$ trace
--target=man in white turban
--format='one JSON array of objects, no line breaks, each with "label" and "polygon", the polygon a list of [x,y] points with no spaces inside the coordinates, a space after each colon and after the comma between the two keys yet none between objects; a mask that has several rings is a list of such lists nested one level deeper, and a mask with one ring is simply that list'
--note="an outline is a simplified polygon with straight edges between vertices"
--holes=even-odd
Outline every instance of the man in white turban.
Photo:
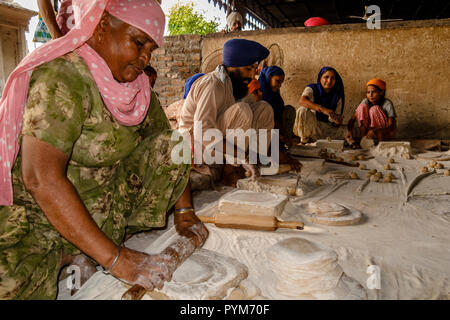
[{"label": "man in white turban", "polygon": [[244,20],[242,16],[239,12],[235,11],[231,13],[230,13],[227,18],[227,23],[228,31],[231,32],[237,31],[241,31],[244,24]]}]

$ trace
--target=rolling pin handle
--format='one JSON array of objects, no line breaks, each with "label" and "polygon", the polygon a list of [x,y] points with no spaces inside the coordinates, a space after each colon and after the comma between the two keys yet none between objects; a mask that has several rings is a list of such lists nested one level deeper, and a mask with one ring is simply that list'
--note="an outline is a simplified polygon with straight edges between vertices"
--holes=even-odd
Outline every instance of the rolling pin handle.
[{"label": "rolling pin handle", "polygon": [[277,228],[285,228],[292,229],[303,230],[304,228],[304,223],[300,221],[277,221]]},{"label": "rolling pin handle", "polygon": [[197,216],[201,222],[206,223],[213,223],[214,225],[215,221],[215,217],[198,216]]},{"label": "rolling pin handle", "polygon": [[122,300],[141,300],[147,291],[145,288],[137,284],[136,284],[125,292],[122,297]]}]

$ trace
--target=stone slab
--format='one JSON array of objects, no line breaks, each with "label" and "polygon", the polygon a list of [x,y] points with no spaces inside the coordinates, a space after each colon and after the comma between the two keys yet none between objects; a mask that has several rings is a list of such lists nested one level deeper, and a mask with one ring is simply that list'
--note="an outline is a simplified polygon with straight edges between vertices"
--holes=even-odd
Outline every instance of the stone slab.
[{"label": "stone slab", "polygon": [[319,150],[317,147],[311,146],[295,145],[288,149],[288,153],[295,156],[306,157],[319,157]]},{"label": "stone slab", "polygon": [[377,148],[380,150],[388,149],[392,148],[403,147],[409,149],[410,153],[411,151],[411,143],[408,141],[382,141],[378,143]]},{"label": "stone slab", "polygon": [[219,200],[219,211],[224,214],[235,215],[242,215],[247,216],[249,215],[260,216],[279,217],[281,214],[288,199],[286,195],[273,194],[268,192],[256,192],[244,190],[239,190],[228,194]]},{"label": "stone slab", "polygon": [[316,147],[319,149],[329,149],[339,152],[343,151],[344,147],[344,140],[332,140],[330,141],[325,139],[321,139],[316,141]]},{"label": "stone slab", "polygon": [[240,189],[258,192],[267,192],[284,195],[289,195],[293,196],[292,190],[295,190],[295,196],[302,196],[313,189],[307,185],[300,180],[297,185],[297,175],[293,174],[283,174],[283,175],[260,177],[255,180],[249,178],[243,179],[238,180],[237,184],[237,188]]}]

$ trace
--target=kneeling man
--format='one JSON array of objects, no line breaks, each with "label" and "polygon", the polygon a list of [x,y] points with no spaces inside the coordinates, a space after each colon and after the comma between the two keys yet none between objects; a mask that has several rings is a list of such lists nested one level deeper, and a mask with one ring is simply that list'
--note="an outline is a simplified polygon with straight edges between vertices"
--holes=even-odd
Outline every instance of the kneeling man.
[{"label": "kneeling man", "polygon": [[[270,130],[274,128],[274,118],[273,111],[270,105],[263,101],[250,104],[241,101],[248,93],[248,85],[255,77],[258,64],[269,55],[269,51],[259,43],[244,39],[233,39],[226,42],[223,49],[223,64],[219,65],[216,70],[195,80],[185,100],[181,110],[179,130],[189,132],[194,139],[199,140],[198,136],[194,137],[194,123],[200,123],[202,127],[200,141],[191,140],[193,146],[201,147],[202,151],[211,144],[210,140],[204,139],[204,133],[209,129],[218,129],[224,137],[229,129],[241,129],[245,132],[249,129],[255,129],[257,134],[261,129],[266,129],[270,140]],[[235,186],[237,180],[244,177],[245,170],[239,166],[234,166],[229,164],[221,165],[201,165],[197,164],[193,166],[193,170],[210,176],[213,181],[217,181],[223,176],[222,182],[227,185]],[[242,165],[247,169],[255,173],[255,167],[247,163]],[[248,148],[248,140],[244,148]]]}]

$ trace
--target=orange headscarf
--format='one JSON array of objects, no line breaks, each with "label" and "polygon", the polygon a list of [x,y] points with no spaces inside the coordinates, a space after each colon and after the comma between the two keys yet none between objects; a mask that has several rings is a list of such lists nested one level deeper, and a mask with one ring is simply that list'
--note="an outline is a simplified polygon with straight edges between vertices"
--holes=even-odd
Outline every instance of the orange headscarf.
[{"label": "orange headscarf", "polygon": [[249,91],[249,93],[253,93],[256,90],[260,89],[260,85],[258,80],[254,79],[249,83],[248,87]]},{"label": "orange headscarf", "polygon": [[381,89],[382,91],[386,90],[386,82],[381,79],[375,78],[371,80],[366,84],[366,87],[370,85],[374,85]]}]

